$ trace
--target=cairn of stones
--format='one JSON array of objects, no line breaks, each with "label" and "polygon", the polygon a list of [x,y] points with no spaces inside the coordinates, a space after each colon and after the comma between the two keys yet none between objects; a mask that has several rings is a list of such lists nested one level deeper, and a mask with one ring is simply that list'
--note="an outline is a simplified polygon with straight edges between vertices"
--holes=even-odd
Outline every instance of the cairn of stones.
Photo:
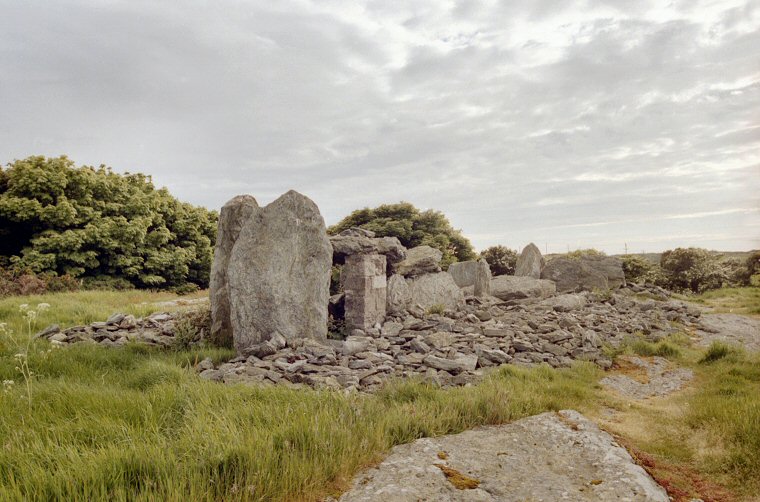
[{"label": "cairn of stones", "polygon": [[[201,378],[229,383],[272,384],[369,391],[379,388],[389,378],[422,378],[443,386],[468,384],[484,376],[488,369],[503,364],[566,366],[578,358],[591,361],[606,369],[612,363],[601,349],[603,344],[617,345],[628,335],[643,334],[652,341],[677,331],[674,322],[694,330],[702,329],[699,310],[682,302],[670,300],[665,290],[626,284],[620,260],[610,257],[556,258],[546,261],[534,244],[527,245],[517,260],[516,275],[492,276],[488,263],[482,260],[453,263],[443,272],[440,251],[426,245],[407,249],[394,237],[378,237],[368,230],[353,228],[329,237],[317,206],[304,196],[292,190],[262,208],[251,195],[234,197],[222,209],[211,277],[211,326],[206,336],[214,342],[234,346],[239,356],[216,366],[209,358],[196,365]],[[63,330],[53,325],[38,335],[61,345],[86,342],[116,347],[131,342],[172,346],[176,320],[173,314],[156,314],[141,320],[117,313],[106,321]],[[341,294],[330,296],[329,287],[332,265],[341,265]],[[327,338],[328,314],[345,323],[341,339]]]}]

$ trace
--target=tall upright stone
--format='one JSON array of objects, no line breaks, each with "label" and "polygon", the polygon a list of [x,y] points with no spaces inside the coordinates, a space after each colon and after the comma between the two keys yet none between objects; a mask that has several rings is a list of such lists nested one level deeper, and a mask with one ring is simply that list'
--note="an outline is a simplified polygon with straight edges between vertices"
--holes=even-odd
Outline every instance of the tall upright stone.
[{"label": "tall upright stone", "polygon": [[215,345],[232,346],[233,334],[230,316],[230,304],[228,284],[228,266],[233,247],[244,224],[259,208],[255,198],[249,195],[239,195],[230,200],[222,207],[218,222],[217,237],[211,271],[210,284],[211,315],[212,321],[210,333],[211,340]]},{"label": "tall upright stone", "polygon": [[387,288],[387,295],[386,310],[388,314],[395,315],[403,314],[411,305],[412,300],[410,287],[404,277],[399,274],[394,274],[388,279]]},{"label": "tall upright stone", "polygon": [[377,254],[357,254],[346,257],[341,274],[341,281],[344,287],[345,295],[345,322],[348,329],[358,329],[365,330],[371,328],[376,324],[384,322],[386,311],[387,290],[386,267],[386,256]]},{"label": "tall upright stone", "polygon": [[326,337],[332,251],[322,216],[312,200],[294,191],[289,191],[267,206],[257,211],[246,221],[233,247],[228,268],[229,295],[235,348],[243,355],[250,348],[273,337],[277,332],[286,339],[307,338],[321,339]]},{"label": "tall upright stone", "polygon": [[489,296],[491,292],[491,273],[489,264],[484,259],[480,259],[477,263],[477,267],[475,271],[474,290],[474,296],[481,297]]},{"label": "tall upright stone", "polygon": [[473,287],[473,294],[478,297],[486,296],[490,294],[490,288],[491,274],[490,267],[486,261],[482,259],[478,261],[474,260],[470,261],[456,262],[449,265],[448,272],[460,288],[464,288]]},{"label": "tall upright stone", "polygon": [[541,273],[545,264],[545,261],[538,247],[534,244],[530,242],[522,251],[522,252],[518,258],[516,265],[515,276],[520,276],[531,277],[537,279],[541,278]]}]

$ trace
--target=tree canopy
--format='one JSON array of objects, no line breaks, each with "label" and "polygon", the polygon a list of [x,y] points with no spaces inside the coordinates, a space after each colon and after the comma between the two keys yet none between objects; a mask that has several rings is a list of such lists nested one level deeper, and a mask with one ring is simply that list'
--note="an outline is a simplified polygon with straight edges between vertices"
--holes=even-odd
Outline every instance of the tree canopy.
[{"label": "tree canopy", "polygon": [[123,279],[138,287],[173,287],[194,283],[201,287],[208,286],[217,222],[216,212],[178,201],[164,188],[156,190],[150,177],[143,174],[117,174],[107,167],[76,166],[68,157],[48,158],[41,156],[34,156],[8,164],[7,168],[0,168],[0,265],[26,269],[36,273],[66,274],[81,278],[105,277]]},{"label": "tree canopy", "polygon": [[481,256],[489,265],[491,271],[494,276],[503,275],[514,275],[518,256],[516,251],[502,245],[496,245],[485,249],[481,252]]},{"label": "tree canopy", "polygon": [[375,208],[365,208],[354,211],[338,223],[328,229],[328,233],[334,235],[352,227],[359,227],[373,231],[380,237],[389,236],[397,237],[402,244],[408,248],[424,245],[430,246],[440,250],[443,254],[442,263],[444,267],[454,262],[474,259],[476,255],[469,240],[462,235],[460,230],[455,230],[442,212],[433,210],[421,211],[407,201],[402,203],[381,205]]}]

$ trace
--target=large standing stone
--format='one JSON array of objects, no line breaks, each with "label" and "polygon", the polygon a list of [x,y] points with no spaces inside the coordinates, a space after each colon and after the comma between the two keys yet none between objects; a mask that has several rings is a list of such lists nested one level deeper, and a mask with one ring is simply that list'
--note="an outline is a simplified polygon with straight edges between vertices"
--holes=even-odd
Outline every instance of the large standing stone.
[{"label": "large standing stone", "polygon": [[490,283],[491,287],[491,295],[505,301],[532,298],[546,298],[556,293],[556,287],[551,281],[531,278],[532,277],[522,277],[502,275],[493,278]]},{"label": "large standing stone", "polygon": [[395,266],[394,272],[402,275],[406,277],[412,277],[428,273],[441,272],[440,263],[443,254],[440,250],[427,246],[419,246],[408,250],[407,249],[406,258]]},{"label": "large standing stone", "polygon": [[392,315],[404,313],[410,306],[412,300],[411,295],[411,291],[407,282],[404,277],[398,274],[394,274],[388,279],[387,288],[387,298],[386,307],[387,313]]},{"label": "large standing stone", "polygon": [[332,249],[326,233],[324,221],[316,205],[308,198],[294,191],[290,191],[251,216],[243,227],[233,248],[228,270],[231,315],[235,347],[241,354],[252,346],[268,340],[277,332],[289,340],[297,338],[325,338],[327,329],[327,310],[332,259]]},{"label": "large standing stone", "polygon": [[427,309],[435,305],[442,305],[446,308],[451,309],[456,309],[464,304],[464,295],[461,289],[457,285],[451,275],[446,272],[438,272],[440,273],[427,274],[411,279],[407,280],[411,293],[411,301],[412,305],[420,305],[422,308]]},{"label": "large standing stone", "polygon": [[537,279],[541,278],[541,272],[545,264],[545,261],[538,247],[535,244],[531,243],[525,247],[517,260],[515,274],[517,276],[522,276],[531,277]]},{"label": "large standing stone", "polygon": [[345,321],[347,329],[358,329],[365,330],[371,328],[377,323],[382,323],[385,317],[387,296],[386,257],[382,255],[372,254],[358,254],[347,257],[341,273],[341,281],[344,287],[345,295]]},{"label": "large standing stone", "polygon": [[474,296],[481,297],[489,296],[491,292],[491,273],[489,264],[483,258],[477,262],[474,286]]},{"label": "large standing stone", "polygon": [[554,281],[558,292],[563,293],[569,292],[592,291],[595,289],[600,289],[604,290],[609,288],[609,284],[606,274],[596,269],[585,260],[577,259],[563,258],[559,257],[551,260],[547,263],[542,272],[541,277],[543,279]]},{"label": "large standing stone", "polygon": [[211,322],[210,337],[212,342],[218,345],[231,346],[233,339],[233,333],[230,315],[230,302],[228,286],[228,266],[233,247],[244,224],[259,208],[255,198],[249,195],[239,195],[230,200],[222,207],[218,222],[218,229],[210,280]]}]

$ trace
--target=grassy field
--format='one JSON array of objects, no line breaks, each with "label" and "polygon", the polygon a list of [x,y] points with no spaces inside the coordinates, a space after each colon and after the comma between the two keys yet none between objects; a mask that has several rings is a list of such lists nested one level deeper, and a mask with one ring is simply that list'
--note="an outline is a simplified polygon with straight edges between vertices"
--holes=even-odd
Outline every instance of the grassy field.
[{"label": "grassy field", "polygon": [[689,296],[679,296],[680,298],[713,308],[715,313],[734,313],[748,315],[754,317],[760,317],[760,288],[752,287],[746,287],[742,288],[724,288],[716,290],[708,291],[699,295]]},{"label": "grassy field", "polygon": [[[633,341],[626,350],[648,354],[661,354],[694,368],[699,386],[671,398],[667,416],[608,394],[597,384],[603,373],[594,366],[580,363],[569,369],[503,367],[475,387],[442,390],[419,382],[397,382],[378,395],[347,395],[337,392],[221,385],[200,380],[190,366],[207,355],[219,361],[233,356],[229,350],[195,349],[187,351],[151,350],[136,345],[112,349],[86,345],[53,350],[46,341],[28,344],[29,387],[18,370],[17,350],[26,350],[29,327],[18,307],[25,302],[33,310],[40,302],[52,305],[38,316],[35,329],[54,322],[66,325],[102,320],[116,310],[142,315],[156,309],[151,303],[171,299],[171,295],[136,292],[106,293],[98,292],[1,299],[0,320],[14,336],[3,335],[0,344],[0,380],[6,381],[0,400],[0,500],[314,500],[341,491],[359,469],[378,461],[390,447],[422,437],[457,432],[477,425],[502,423],[544,411],[571,408],[601,418],[605,409],[616,409],[619,421],[608,426],[645,459],[676,487],[694,475],[714,492],[747,497],[760,489],[760,361],[738,351],[718,351],[711,362],[698,362],[705,354],[685,346],[685,336],[654,345]],[[649,435],[643,436],[623,426],[637,414]],[[697,443],[675,438],[700,438]]]}]

